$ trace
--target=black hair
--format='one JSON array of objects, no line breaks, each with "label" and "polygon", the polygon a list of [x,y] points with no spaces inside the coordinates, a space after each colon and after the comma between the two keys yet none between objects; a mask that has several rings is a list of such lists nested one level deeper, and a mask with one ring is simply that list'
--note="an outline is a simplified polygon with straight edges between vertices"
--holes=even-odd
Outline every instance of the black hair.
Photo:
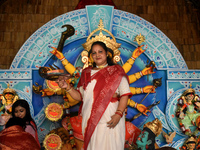
[{"label": "black hair", "polygon": [[[97,41],[93,43],[89,52],[88,54],[89,58],[92,52],[92,49],[94,45],[98,45],[102,47],[106,52],[108,54],[108,52],[110,52],[112,56],[112,57],[111,59],[108,55],[107,57],[107,62],[109,66],[115,65],[116,64],[112,61],[113,55],[114,55],[112,50],[111,49],[107,47],[105,43],[100,41]],[[93,63],[93,67],[96,67],[96,63],[94,61]]]},{"label": "black hair", "polygon": [[31,116],[30,112],[30,108],[28,102],[27,101],[23,99],[20,99],[16,101],[12,106],[12,116],[15,117],[15,108],[19,106],[20,106],[26,109],[26,114],[24,118],[22,119],[26,122],[29,122],[29,124],[31,120],[32,121],[35,123],[35,122]]},{"label": "black hair", "polygon": [[194,92],[190,92],[185,95],[186,96],[187,96],[191,94],[195,95],[194,94]]},{"label": "black hair", "polygon": [[18,125],[22,127],[23,128],[27,127],[26,126],[26,122],[21,118],[17,117],[12,117],[14,118],[10,118],[6,124],[5,127],[6,128],[16,125]]},{"label": "black hair", "polygon": [[156,136],[149,128],[145,127],[143,130],[147,131],[149,133],[148,138],[148,140],[151,140],[153,142],[149,145],[148,146],[148,150],[154,150],[155,149],[155,145],[153,144],[155,144],[155,140]]}]

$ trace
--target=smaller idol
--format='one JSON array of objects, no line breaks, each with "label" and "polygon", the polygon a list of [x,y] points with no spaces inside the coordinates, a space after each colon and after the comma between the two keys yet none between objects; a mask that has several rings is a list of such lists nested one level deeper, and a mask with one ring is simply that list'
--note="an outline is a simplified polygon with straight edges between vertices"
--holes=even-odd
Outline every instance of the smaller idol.
[{"label": "smaller idol", "polygon": [[183,145],[180,149],[183,150],[196,150],[196,141],[197,143],[196,137],[192,135],[193,136],[191,136],[185,141]]},{"label": "smaller idol", "polygon": [[156,136],[157,136],[161,133],[162,129],[162,125],[161,121],[156,118],[156,119],[151,122],[146,123],[144,126],[142,131],[138,137],[136,142],[137,146],[137,150],[154,150],[155,148],[155,140]]},{"label": "smaller idol", "polygon": [[195,90],[191,88],[191,84],[190,87],[190,88],[183,92],[183,93],[179,99],[178,100],[176,114],[176,116],[178,120],[180,127],[182,131],[185,135],[189,135],[189,136],[193,134],[195,135],[198,133],[199,129],[197,124],[199,124],[199,119],[198,119],[200,115],[199,110],[200,112],[200,100],[199,96],[195,94]]},{"label": "smaller idol", "polygon": [[12,108],[12,104],[19,99],[17,94],[15,90],[10,88],[9,89],[9,84],[8,84],[6,89],[2,92],[4,93],[0,95],[0,115],[1,113],[0,118],[0,126],[4,126],[6,123],[11,117]]}]

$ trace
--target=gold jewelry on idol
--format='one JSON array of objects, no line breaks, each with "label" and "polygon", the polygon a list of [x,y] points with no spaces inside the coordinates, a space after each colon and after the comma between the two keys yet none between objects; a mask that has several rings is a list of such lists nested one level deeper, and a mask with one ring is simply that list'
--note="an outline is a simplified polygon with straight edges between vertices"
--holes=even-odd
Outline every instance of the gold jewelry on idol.
[{"label": "gold jewelry on idol", "polygon": [[13,89],[9,88],[9,86],[11,85],[7,84],[7,88],[3,91],[3,95],[5,95],[7,93],[12,93],[14,96],[16,93],[17,92]]},{"label": "gold jewelry on idol", "polygon": [[[112,59],[114,63],[116,63],[120,61],[120,52],[118,48],[122,45],[121,44],[116,42],[116,40],[112,33],[106,29],[104,27],[102,19],[100,19],[99,23],[98,28],[91,32],[86,41],[86,43],[82,44],[82,45],[84,49],[81,54],[82,58],[82,61],[84,64],[83,68],[87,67],[88,65],[92,65],[93,61],[91,58],[91,56],[88,56],[88,53],[91,49],[92,44],[97,41],[99,41],[105,43],[105,45],[113,51],[114,56],[112,57],[112,55],[109,51],[107,54],[108,54],[108,57],[113,58]],[[108,33],[112,38],[112,39],[109,37],[105,37],[107,36],[103,35],[102,31],[104,31]],[[97,35],[94,37],[92,37],[93,34],[99,31],[99,35]]]},{"label": "gold jewelry on idol", "polygon": [[192,86],[192,84],[190,84],[190,88],[185,91],[184,92],[182,95],[182,96],[186,96],[187,94],[192,93],[195,95],[195,90],[191,88]]},{"label": "gold jewelry on idol", "polygon": [[[8,82],[7,87],[3,92],[2,96],[0,97],[2,100],[2,104],[9,104],[13,103],[19,99],[19,98],[15,90],[10,88],[9,89],[10,85]],[[13,99],[11,100],[6,99],[5,96],[8,92],[9,93],[13,94]]]},{"label": "gold jewelry on idol", "polygon": [[160,120],[159,121],[157,117],[156,119],[151,122],[146,123],[144,126],[144,128],[147,127],[148,128],[157,136],[161,133],[162,129],[162,124]]}]

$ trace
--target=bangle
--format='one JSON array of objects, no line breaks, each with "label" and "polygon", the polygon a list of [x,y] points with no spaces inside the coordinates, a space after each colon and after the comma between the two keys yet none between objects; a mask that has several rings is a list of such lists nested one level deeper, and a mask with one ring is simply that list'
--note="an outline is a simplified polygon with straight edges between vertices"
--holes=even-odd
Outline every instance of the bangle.
[{"label": "bangle", "polygon": [[124,116],[122,114],[117,111],[117,112],[114,113],[118,115],[121,117]]},{"label": "bangle", "polygon": [[137,108],[137,104],[139,103],[135,102],[135,104],[134,108]]},{"label": "bangle", "polygon": [[131,55],[131,59],[135,60],[136,59],[132,56]]},{"label": "bangle", "polygon": [[140,75],[143,76],[142,71],[140,71]]},{"label": "bangle", "polygon": [[144,93],[143,88],[141,88],[141,92]]},{"label": "bangle", "polygon": [[66,58],[64,57],[60,59],[61,62]]},{"label": "bangle", "polygon": [[119,110],[115,111],[117,112],[121,112],[119,113],[123,114],[123,111]]},{"label": "bangle", "polygon": [[72,89],[72,87],[69,87],[71,88],[65,91],[69,93]]},{"label": "bangle", "polygon": [[116,112],[121,114],[121,116],[123,116],[123,112],[121,110],[117,110]]}]

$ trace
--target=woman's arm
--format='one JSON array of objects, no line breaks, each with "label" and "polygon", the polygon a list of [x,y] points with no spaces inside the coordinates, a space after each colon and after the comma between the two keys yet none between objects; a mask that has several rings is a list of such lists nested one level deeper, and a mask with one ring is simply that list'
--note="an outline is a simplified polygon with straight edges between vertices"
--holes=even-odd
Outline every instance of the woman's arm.
[{"label": "woman's arm", "polygon": [[66,90],[66,92],[68,92],[73,99],[79,101],[81,101],[82,98],[80,93],[72,87],[70,85],[67,81],[68,79],[68,77],[63,76],[59,76],[59,77],[56,81],[60,88],[62,88]]},{"label": "woman's arm", "polygon": [[65,92],[68,92],[72,98],[78,101],[81,101],[82,97],[81,99],[81,94],[79,92],[69,85],[69,88],[65,90],[67,91]]},{"label": "woman's arm", "polygon": [[120,99],[119,104],[117,110],[118,111],[124,112],[127,106],[128,99],[128,95],[124,96],[123,95]]},{"label": "woman's arm", "polygon": [[125,108],[126,110],[128,99],[128,95],[124,95],[126,96],[122,96],[120,99],[118,107],[115,114],[112,116],[111,115],[111,120],[108,122],[107,123],[109,128],[113,128],[117,125],[124,113]]},{"label": "woman's arm", "polygon": [[34,128],[30,125],[26,125],[25,131],[29,133],[35,138],[37,138],[35,136],[35,132],[36,132]]}]

